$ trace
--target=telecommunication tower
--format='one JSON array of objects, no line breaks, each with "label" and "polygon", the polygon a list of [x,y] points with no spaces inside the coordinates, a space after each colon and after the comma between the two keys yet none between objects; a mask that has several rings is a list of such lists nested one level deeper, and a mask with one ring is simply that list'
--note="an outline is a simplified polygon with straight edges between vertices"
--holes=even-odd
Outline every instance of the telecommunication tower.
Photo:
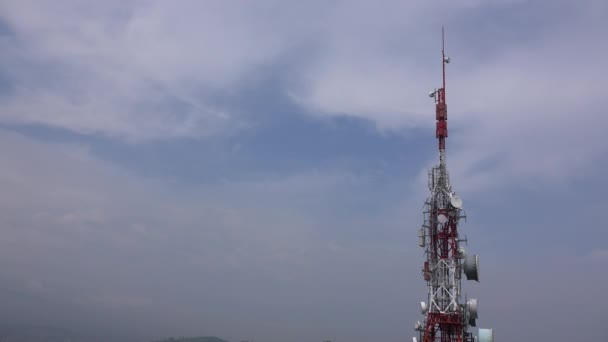
[{"label": "telecommunication tower", "polygon": [[[431,194],[424,204],[424,222],[419,231],[419,244],[425,251],[426,260],[421,273],[428,286],[428,302],[421,302],[420,306],[421,312],[424,317],[423,322],[417,321],[414,329],[419,332],[420,342],[493,342],[493,329],[478,329],[478,336],[474,336],[471,327],[475,327],[478,316],[476,299],[471,299],[461,302],[461,278],[463,272],[468,280],[479,281],[479,259],[477,255],[468,255],[461,244],[468,241],[459,237],[458,226],[461,219],[466,219],[462,201],[451,188],[446,163],[445,141],[448,136],[446,93],[446,66],[451,60],[445,55],[444,44],[444,32],[442,27],[442,56],[443,78],[442,87],[431,92],[429,96],[434,98],[436,106],[436,134],[439,150],[439,164],[430,169],[428,184]],[[413,342],[418,342],[418,337],[413,337]]]}]

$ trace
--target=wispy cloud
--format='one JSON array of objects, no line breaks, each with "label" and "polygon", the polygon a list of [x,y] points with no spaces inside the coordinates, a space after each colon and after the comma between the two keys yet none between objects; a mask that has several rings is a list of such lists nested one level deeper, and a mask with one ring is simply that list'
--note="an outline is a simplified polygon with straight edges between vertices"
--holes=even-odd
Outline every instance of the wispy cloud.
[{"label": "wispy cloud", "polygon": [[[4,130],[0,135],[0,158],[6,166],[0,173],[0,181],[7,195],[0,198],[4,236],[1,245],[3,276],[28,285],[18,291],[68,305],[71,311],[56,317],[38,318],[47,323],[60,324],[68,317],[83,325],[95,315],[117,315],[121,317],[137,313],[143,329],[135,331],[149,337],[171,330],[155,312],[159,311],[184,316],[183,320],[169,324],[187,331],[201,325],[196,318],[203,314],[210,329],[236,337],[246,334],[246,324],[222,328],[229,318],[238,318],[233,305],[240,306],[243,313],[253,314],[263,297],[269,306],[289,310],[329,296],[317,292],[320,285],[336,290],[354,277],[360,281],[359,288],[371,285],[363,274],[346,277],[331,274],[336,267],[355,273],[355,263],[374,270],[387,258],[397,261],[402,253],[393,247],[366,241],[366,257],[360,255],[362,240],[332,232],[331,226],[349,224],[351,233],[360,234],[356,221],[334,217],[330,212],[342,206],[337,201],[367,181],[351,175],[314,173],[252,182],[230,182],[187,189],[172,186],[171,182],[138,177],[130,171],[96,158],[85,148],[71,145],[42,143]],[[265,313],[266,320],[279,319],[281,310]],[[54,309],[46,304],[32,304],[42,313]],[[344,302],[356,295],[354,290],[336,298]],[[377,226],[376,231],[395,235],[395,229]],[[296,296],[289,300],[282,296],[272,299],[272,292]],[[276,336],[289,336],[289,329],[284,326]],[[209,307],[191,303],[208,303]],[[112,318],[106,324],[116,324]]]}]

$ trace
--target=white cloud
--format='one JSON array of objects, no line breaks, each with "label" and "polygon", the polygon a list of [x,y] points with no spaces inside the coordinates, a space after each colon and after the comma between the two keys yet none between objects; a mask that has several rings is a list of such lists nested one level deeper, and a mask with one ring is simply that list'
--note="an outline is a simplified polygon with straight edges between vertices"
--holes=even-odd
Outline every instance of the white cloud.
[{"label": "white cloud", "polygon": [[162,2],[140,3],[125,3],[121,1],[99,3],[91,7],[69,2],[41,3],[22,2],[3,5],[2,16],[15,35],[3,37],[1,43],[5,53],[1,62],[13,90],[0,101],[3,121],[11,123],[42,123],[83,133],[100,133],[132,140],[205,135],[239,126],[239,121],[210,102],[206,91],[210,89],[229,89],[255,67],[271,62],[282,49],[282,36],[263,29],[264,12],[251,5],[251,11],[233,5],[193,2],[170,3]]},{"label": "white cloud", "polygon": [[[469,179],[471,186],[477,189],[514,182],[560,182],[580,178],[602,160],[608,147],[603,136],[603,128],[608,121],[601,113],[607,103],[598,86],[607,75],[599,56],[606,54],[606,49],[595,44],[592,33],[580,30],[549,37],[535,48],[523,49],[500,58],[492,66],[484,66],[469,75],[459,74],[451,92],[453,121],[459,128],[452,131],[457,143],[456,150],[451,156],[454,175],[464,180]],[[487,167],[478,167],[487,162]]]},{"label": "white cloud", "polygon": [[[0,42],[4,52],[1,62],[12,90],[0,100],[1,121],[11,123],[37,123],[60,127],[87,134],[99,133],[131,140],[154,139],[172,137],[196,137],[239,128],[245,124],[239,117],[214,103],[212,94],[216,91],[230,93],[259,68],[275,65],[295,51],[300,55],[284,77],[290,79],[291,88],[284,91],[317,115],[354,115],[371,119],[382,128],[392,129],[425,124],[430,106],[424,94],[438,83],[436,65],[430,61],[437,55],[438,29],[442,21],[454,21],[456,15],[483,16],[486,9],[517,4],[522,1],[443,1],[436,4],[389,1],[380,6],[367,1],[290,3],[276,1],[231,3],[186,1],[169,3],[161,1],[141,2],[107,1],[85,6],[71,1],[40,3],[23,1],[2,4],[2,17],[14,35],[5,35]],[[469,72],[484,84],[503,66],[504,60],[497,60]],[[456,82],[468,75],[453,75],[451,81]],[[520,50],[518,55],[525,56],[528,50]],[[523,76],[531,70],[521,70]]]},{"label": "white cloud", "polygon": [[[602,112],[607,103],[600,85],[608,75],[602,59],[608,52],[605,46],[599,43],[608,28],[596,12],[606,6],[595,2],[583,2],[571,14],[561,13],[565,19],[557,21],[564,27],[538,22],[538,32],[530,32],[529,40],[502,45],[500,41],[494,41],[493,54],[475,63],[459,59],[459,54],[451,55],[453,61],[448,67],[448,103],[450,110],[451,136],[448,140],[450,167],[463,190],[485,189],[515,182],[560,182],[577,177],[592,165],[600,160],[608,147],[603,136],[603,127],[608,123]],[[403,24],[401,31],[406,37],[400,50],[393,41],[394,50],[387,50],[389,45],[381,43],[387,33],[379,30],[366,33],[378,39],[357,38],[346,42],[348,47],[329,52],[315,63],[304,90],[294,96],[317,112],[329,114],[349,114],[371,119],[384,129],[398,129],[404,126],[422,126],[433,136],[433,105],[424,92],[441,83],[440,63],[430,64],[426,57],[438,57],[439,51],[428,54],[424,46],[435,45],[436,37]],[[454,37],[453,32],[468,34],[458,29],[448,31],[448,56],[453,51],[462,53],[480,44],[492,46],[489,42],[466,41],[466,37]],[[470,16],[483,15],[485,7],[470,9]],[[366,12],[359,12],[360,23],[372,16]],[[503,26],[504,30],[520,30],[514,21],[511,26]],[[405,49],[414,41],[419,49],[411,51]],[[449,13],[440,12],[446,20],[454,19]],[[468,15],[460,10],[457,15]],[[416,37],[419,33],[425,43]],[[415,11],[407,15],[420,14]]]}]

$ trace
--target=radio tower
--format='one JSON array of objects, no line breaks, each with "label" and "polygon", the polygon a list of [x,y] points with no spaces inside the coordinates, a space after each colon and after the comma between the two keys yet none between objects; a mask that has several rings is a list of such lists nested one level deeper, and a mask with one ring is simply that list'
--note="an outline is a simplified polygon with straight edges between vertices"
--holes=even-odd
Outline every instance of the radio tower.
[{"label": "radio tower", "polygon": [[[420,304],[421,312],[424,317],[423,322],[417,321],[414,329],[419,332],[421,342],[493,342],[493,329],[479,329],[477,338],[470,330],[476,326],[477,312],[477,299],[471,299],[461,304],[461,279],[463,272],[468,280],[479,281],[479,261],[477,255],[468,255],[461,245],[466,239],[459,238],[458,226],[461,219],[466,219],[461,200],[452,189],[446,165],[446,156],[445,141],[448,136],[446,94],[446,66],[450,61],[444,50],[444,31],[442,27],[442,56],[443,78],[442,87],[431,92],[429,96],[435,99],[436,107],[436,134],[439,150],[439,165],[434,166],[429,172],[428,186],[431,193],[424,206],[424,222],[419,231],[419,245],[425,249],[426,260],[422,270],[423,277],[428,287],[428,301]],[[418,338],[414,336],[413,341],[418,342]]]}]

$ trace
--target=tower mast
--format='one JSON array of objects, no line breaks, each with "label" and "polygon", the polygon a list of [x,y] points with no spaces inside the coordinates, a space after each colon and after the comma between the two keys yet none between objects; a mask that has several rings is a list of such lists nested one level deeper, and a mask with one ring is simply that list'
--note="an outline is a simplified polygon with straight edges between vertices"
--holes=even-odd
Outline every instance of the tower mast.
[{"label": "tower mast", "polygon": [[[421,312],[424,317],[423,322],[416,322],[415,328],[419,333],[421,342],[493,342],[493,333],[491,329],[479,329],[479,338],[475,338],[469,329],[476,326],[477,312],[477,299],[470,299],[465,303],[461,303],[461,278],[463,272],[468,280],[479,281],[479,264],[477,255],[468,255],[461,245],[465,240],[459,238],[458,228],[460,220],[465,217],[461,200],[451,188],[446,163],[445,141],[448,136],[447,123],[447,108],[445,92],[446,86],[446,65],[451,61],[445,54],[445,35],[442,27],[442,87],[431,92],[430,96],[434,98],[436,106],[436,134],[439,150],[439,165],[434,166],[429,172],[429,189],[431,193],[425,204],[423,225],[419,231],[419,245],[424,248],[426,259],[422,271],[423,276],[428,288],[428,302],[421,302]],[[414,336],[414,342],[419,340]]]}]

